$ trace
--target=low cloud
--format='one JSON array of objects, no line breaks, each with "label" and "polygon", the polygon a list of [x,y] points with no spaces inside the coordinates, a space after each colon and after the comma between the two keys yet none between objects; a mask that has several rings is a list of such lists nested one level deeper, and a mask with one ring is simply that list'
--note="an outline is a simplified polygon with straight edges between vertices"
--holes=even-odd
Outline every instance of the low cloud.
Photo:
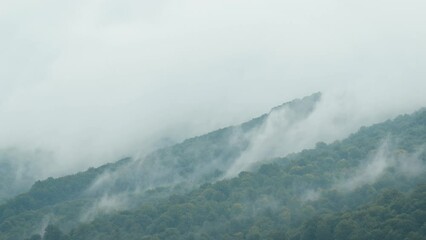
[{"label": "low cloud", "polygon": [[413,152],[408,152],[398,147],[398,141],[389,136],[388,136],[376,150],[374,154],[361,162],[358,166],[351,169],[346,169],[334,182],[331,186],[315,189],[306,189],[300,197],[302,201],[315,201],[319,199],[324,192],[331,190],[335,190],[342,193],[349,193],[367,185],[373,185],[391,171],[393,175],[403,176],[407,178],[414,178],[426,173],[426,159],[423,157],[426,151],[426,147],[423,145]]},{"label": "low cloud", "polygon": [[415,177],[423,173],[426,169],[425,162],[419,157],[426,149],[423,148],[413,153],[408,153],[403,150],[397,150],[395,144],[388,137],[377,150],[373,158],[363,164],[354,170],[354,174],[347,179],[341,181],[335,184],[334,188],[340,191],[346,192],[350,192],[358,188],[368,184],[373,184],[379,180],[390,168],[394,168],[395,174],[401,174],[407,177]]},{"label": "low cloud", "polygon": [[350,178],[336,184],[335,188],[341,191],[350,192],[364,185],[368,184],[372,184],[378,180],[390,166],[394,164],[394,160],[390,153],[389,144],[389,140],[385,140],[385,142],[381,145],[372,159],[358,168],[354,170],[354,175],[350,177]]},{"label": "low cloud", "polygon": [[278,155],[312,146],[314,140],[333,141],[364,125],[382,121],[401,113],[408,113],[426,105],[425,88],[426,30],[421,23],[425,22],[424,1],[415,0],[374,3],[364,0],[342,5],[338,0],[316,1],[194,1],[124,1],[96,0],[65,2],[43,0],[36,3],[27,0],[18,2],[5,0],[0,3],[0,21],[3,30],[0,39],[1,63],[0,79],[0,149],[17,148],[26,151],[43,151],[51,153],[44,166],[43,177],[64,175],[132,155],[144,155],[155,149],[222,127],[239,123],[263,113],[275,105],[319,91],[324,93],[324,99],[316,112],[302,124],[295,126],[283,144],[291,145],[282,153],[263,139],[280,140],[272,127],[265,128],[264,137],[259,136],[252,148],[253,156],[269,156],[259,146],[271,146],[272,155]]},{"label": "low cloud", "polygon": [[105,195],[96,200],[93,204],[82,212],[81,216],[80,221],[85,222],[90,222],[96,217],[103,214],[107,214],[130,208],[129,207],[129,199],[127,193],[120,193],[122,194],[109,195]]}]

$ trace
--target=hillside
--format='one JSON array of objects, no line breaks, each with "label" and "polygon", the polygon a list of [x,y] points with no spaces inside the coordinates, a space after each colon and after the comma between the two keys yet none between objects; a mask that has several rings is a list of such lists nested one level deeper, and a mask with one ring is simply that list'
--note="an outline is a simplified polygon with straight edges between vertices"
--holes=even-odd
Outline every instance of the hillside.
[{"label": "hillside", "polygon": [[[95,221],[81,225],[68,234],[69,239],[140,239],[142,235],[147,239],[340,239],[348,222],[359,224],[357,231],[348,228],[356,239],[377,239],[390,236],[386,229],[395,225],[396,236],[411,236],[415,239],[422,239],[424,230],[424,187],[415,188],[417,185],[426,183],[425,167],[426,157],[424,146],[426,139],[426,111],[422,110],[412,115],[404,115],[393,120],[362,129],[345,140],[328,145],[319,142],[316,149],[301,152],[262,166],[255,172],[243,172],[236,178],[225,180],[212,184],[206,184],[188,194],[172,196],[166,200],[143,205],[136,209],[98,217]],[[332,238],[310,238],[312,222],[326,217],[325,227]],[[367,214],[373,214],[372,222],[382,221],[383,225],[362,227],[362,220],[356,217],[367,208]],[[402,198],[397,212],[392,210],[399,197],[410,191],[415,192]],[[362,238],[357,238],[355,233],[360,231]],[[411,199],[416,203],[410,207]],[[406,229],[402,224],[408,224]]]},{"label": "hillside", "polygon": [[289,127],[308,116],[315,108],[321,97],[320,92],[301,99],[297,99],[274,108],[268,113],[240,125],[225,128],[197,137],[187,140],[179,144],[156,151],[142,159],[128,159],[76,174],[55,179],[51,178],[36,182],[27,193],[22,194],[10,200],[0,207],[0,231],[9,239],[19,239],[30,234],[42,231],[47,223],[56,223],[67,229],[71,229],[81,222],[90,221],[99,214],[125,209],[130,209],[142,203],[151,202],[168,196],[173,193],[184,193],[204,183],[213,182],[223,178],[226,171],[250,145],[252,137],[256,135],[274,114],[282,114]]},{"label": "hillside", "polygon": [[403,239],[420,240],[426,238],[426,185],[423,184],[416,187],[413,191],[408,194],[404,194],[399,191],[390,189],[383,192],[370,203],[362,207],[355,210],[350,210],[333,214],[323,214],[316,216],[305,223],[301,229],[293,237],[293,239],[304,239],[308,240],[327,239],[356,239],[360,240],[375,239],[385,239],[392,240]]},{"label": "hillside", "polygon": [[[237,177],[204,184],[187,193],[158,188],[142,192],[131,191],[128,196],[110,191],[108,197],[95,201],[98,208],[119,204],[120,200],[127,199],[124,203],[132,203],[132,208],[127,210],[113,209],[109,211],[99,211],[89,219],[81,220],[81,209],[85,209],[93,203],[89,194],[70,201],[61,200],[48,206],[7,216],[4,214],[18,203],[22,195],[3,206],[1,229],[3,239],[21,239],[24,234],[28,236],[38,232],[32,227],[37,226],[40,232],[49,224],[45,238],[53,232],[65,239],[138,239],[149,239],[307,239],[313,219],[323,218],[342,219],[340,215],[346,212],[356,215],[359,211],[375,204],[389,192],[399,191],[401,196],[415,189],[417,185],[426,183],[425,169],[426,159],[424,144],[426,140],[426,110],[421,110],[411,115],[404,115],[388,121],[368,127],[364,127],[346,139],[330,144],[318,143],[315,149],[307,150],[281,158],[276,158],[270,163],[262,165],[252,172],[241,172]],[[414,218],[412,227],[407,230],[398,230],[402,234],[418,237],[422,230],[418,218]],[[400,212],[383,216],[396,217],[403,215],[422,214],[420,208],[414,210],[402,208]],[[339,220],[326,222],[331,234],[338,240]],[[75,178],[77,182],[87,172],[65,178]],[[39,192],[47,189],[39,188],[47,183],[33,187],[33,191]],[[59,180],[51,179],[59,187],[67,186]],[[38,225],[46,216],[51,218],[44,221],[43,226]],[[134,162],[125,159],[123,166]],[[390,207],[383,202],[383,209]],[[367,232],[364,237],[374,236]],[[68,196],[80,196],[72,194]]]}]

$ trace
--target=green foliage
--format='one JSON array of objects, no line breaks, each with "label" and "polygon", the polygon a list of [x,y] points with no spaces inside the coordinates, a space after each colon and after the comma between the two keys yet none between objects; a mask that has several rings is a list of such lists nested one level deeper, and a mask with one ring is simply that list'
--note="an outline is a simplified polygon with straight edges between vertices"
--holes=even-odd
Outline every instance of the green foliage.
[{"label": "green foliage", "polygon": [[358,209],[338,213],[330,215],[319,215],[313,220],[307,221],[297,232],[293,238],[296,239],[306,239],[303,237],[309,234],[309,239],[315,240],[324,239],[334,239],[338,240],[355,239],[359,240],[376,239],[425,239],[426,201],[426,185],[424,184],[415,188],[413,192],[406,196],[402,193],[394,190],[386,190],[373,202]]}]

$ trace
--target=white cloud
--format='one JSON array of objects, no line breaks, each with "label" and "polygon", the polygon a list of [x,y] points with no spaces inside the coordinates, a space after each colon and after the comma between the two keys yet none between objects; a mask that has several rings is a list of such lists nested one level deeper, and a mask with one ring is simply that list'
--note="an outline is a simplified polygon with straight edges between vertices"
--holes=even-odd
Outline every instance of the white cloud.
[{"label": "white cloud", "polygon": [[[0,25],[3,30],[0,36],[0,110],[0,148],[15,146],[28,149],[40,148],[56,153],[53,172],[59,174],[114,160],[124,155],[151,150],[163,136],[168,136],[175,141],[247,119],[263,112],[277,104],[318,91],[340,97],[341,101],[331,102],[323,110],[340,117],[336,122],[350,120],[350,131],[361,125],[381,120],[399,113],[412,111],[426,103],[425,95],[426,31],[422,23],[426,21],[423,11],[426,3],[417,0],[399,1],[362,1],[343,3],[337,0],[317,1],[194,1],[131,1],[94,0],[65,2],[48,0],[34,2],[5,0],[0,3]],[[342,133],[325,134],[314,130],[326,124],[319,116],[317,122],[310,122],[314,133],[328,141]]]}]

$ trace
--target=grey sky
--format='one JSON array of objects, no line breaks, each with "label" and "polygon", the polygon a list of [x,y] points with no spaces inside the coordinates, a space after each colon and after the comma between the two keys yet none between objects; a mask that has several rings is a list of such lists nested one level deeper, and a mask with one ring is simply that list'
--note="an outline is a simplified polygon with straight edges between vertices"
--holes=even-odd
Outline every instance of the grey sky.
[{"label": "grey sky", "polygon": [[274,1],[222,0],[139,1],[85,0],[65,1],[43,0],[37,1],[23,0],[19,1],[5,0],[0,2],[0,113],[0,148],[16,147],[28,149],[41,149],[55,152],[54,164],[63,169],[78,169],[114,160],[118,157],[152,149],[161,137],[167,136],[174,140],[178,140],[231,124],[235,124],[264,112],[283,102],[319,91],[327,94],[336,101],[327,108],[348,118],[360,120],[350,126],[367,124],[426,106],[426,27],[425,2],[418,0],[368,0],[353,1],[323,0]]}]

